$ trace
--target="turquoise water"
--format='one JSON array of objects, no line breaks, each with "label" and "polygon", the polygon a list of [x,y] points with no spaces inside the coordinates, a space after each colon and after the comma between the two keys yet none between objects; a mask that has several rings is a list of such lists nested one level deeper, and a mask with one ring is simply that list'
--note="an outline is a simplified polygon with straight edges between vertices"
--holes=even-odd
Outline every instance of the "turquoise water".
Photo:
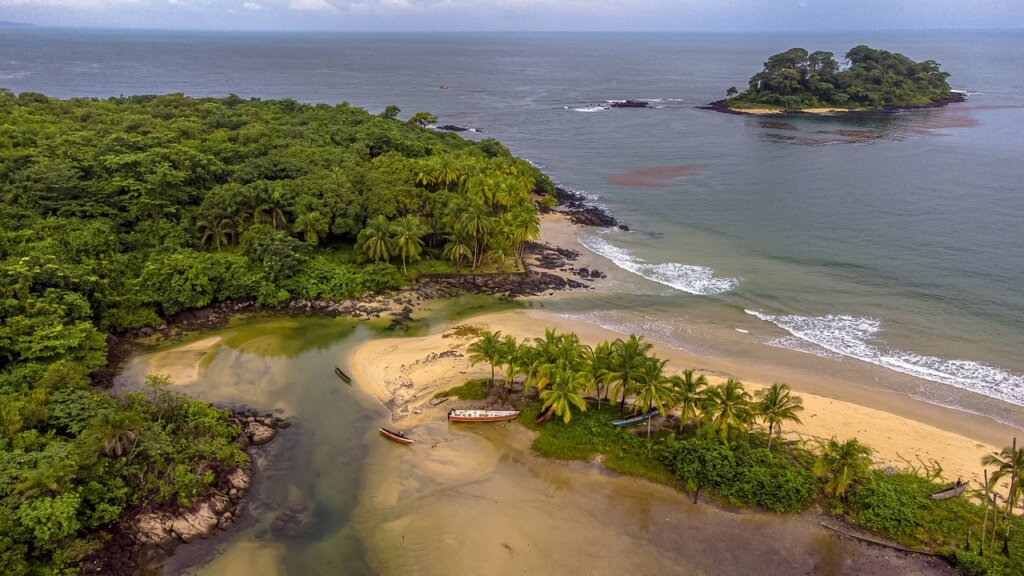
[{"label": "turquoise water", "polygon": [[[236,94],[324,102],[348,101],[375,112],[396,103],[406,116],[423,109],[437,114],[442,122],[478,128],[519,154],[542,166],[559,183],[590,195],[634,230],[584,233],[583,245],[602,256],[611,276],[599,296],[552,306],[557,311],[706,353],[735,344],[724,335],[742,328],[747,346],[788,349],[885,368],[912,395],[985,413],[963,390],[1024,406],[1024,291],[1024,189],[1024,32],[908,32],[770,35],[628,34],[271,34],[39,29],[0,31],[0,85],[65,97],[181,91],[195,96]],[[728,86],[742,87],[770,54],[796,46],[842,52],[861,43],[940,62],[954,87],[969,92],[969,102],[941,109],[882,115],[775,118],[735,117],[694,108],[722,96]],[[650,98],[654,109],[607,109],[608,100]]]}]

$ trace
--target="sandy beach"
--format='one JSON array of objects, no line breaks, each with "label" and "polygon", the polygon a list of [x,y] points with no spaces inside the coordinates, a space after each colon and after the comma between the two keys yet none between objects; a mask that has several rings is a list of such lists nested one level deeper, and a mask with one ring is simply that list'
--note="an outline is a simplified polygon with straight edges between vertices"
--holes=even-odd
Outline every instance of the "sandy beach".
[{"label": "sandy beach", "polygon": [[[692,367],[707,375],[713,385],[731,377],[741,379],[751,392],[775,382],[787,382],[804,401],[803,424],[786,424],[783,431],[788,438],[814,442],[835,436],[839,441],[854,437],[873,448],[876,466],[900,468],[938,463],[946,480],[970,479],[979,487],[982,475],[981,457],[1009,444],[1019,430],[984,417],[924,402],[900,393],[872,388],[865,382],[852,381],[848,375],[827,374],[798,369],[691,354],[655,341],[654,354],[669,361],[668,368],[673,374]],[[449,406],[431,406],[432,394],[463,383],[466,379],[490,377],[490,367],[483,365],[471,366],[464,352],[473,337],[457,329],[462,326],[493,330],[521,339],[542,336],[546,327],[577,334],[584,343],[591,345],[623,336],[617,332],[534,308],[478,316],[423,337],[368,341],[354,352],[352,363],[358,380],[391,409],[395,419],[406,426],[437,419]],[[543,220],[542,240],[558,246],[576,248],[577,227],[552,214]],[[604,266],[595,255],[584,251],[574,266]]]}]

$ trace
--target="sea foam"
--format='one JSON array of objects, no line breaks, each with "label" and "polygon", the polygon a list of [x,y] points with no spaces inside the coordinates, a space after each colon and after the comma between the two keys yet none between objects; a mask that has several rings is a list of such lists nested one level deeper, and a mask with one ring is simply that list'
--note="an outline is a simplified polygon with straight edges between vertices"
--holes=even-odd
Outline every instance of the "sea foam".
[{"label": "sea foam", "polygon": [[[776,325],[801,340],[839,355],[850,357],[923,379],[941,383],[1024,406],[1024,375],[1017,375],[979,362],[968,360],[949,360],[884,346],[876,337],[881,328],[881,321],[877,319],[844,315],[829,315],[812,317],[793,315],[772,315],[760,311],[744,310],[748,314]],[[800,345],[787,345],[785,339],[777,339],[771,344],[805,352],[811,351]]]},{"label": "sea foam", "polygon": [[716,277],[713,270],[707,267],[670,262],[658,264],[649,263],[624,249],[613,245],[600,236],[586,236],[580,238],[580,243],[590,250],[609,259],[618,267],[653,281],[690,294],[699,295],[721,294],[732,290],[740,283],[738,278]]}]

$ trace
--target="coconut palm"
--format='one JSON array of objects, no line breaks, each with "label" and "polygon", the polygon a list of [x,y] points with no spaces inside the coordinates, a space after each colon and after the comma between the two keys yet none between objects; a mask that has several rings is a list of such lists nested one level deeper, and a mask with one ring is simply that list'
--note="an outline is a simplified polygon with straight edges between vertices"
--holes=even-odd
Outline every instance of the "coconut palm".
[{"label": "coconut palm", "polygon": [[[668,361],[651,357],[641,371],[636,375],[634,411],[639,412],[646,404],[646,410],[656,409],[665,417],[673,407],[674,395],[670,380],[664,373],[664,368]],[[647,437],[650,438],[652,418],[647,418]]]},{"label": "coconut palm", "polygon": [[472,257],[471,241],[464,235],[458,234],[454,234],[449,239],[442,252],[443,257],[456,263],[457,271],[461,274],[461,266],[464,260]]},{"label": "coconut palm", "polygon": [[528,206],[520,206],[505,214],[503,218],[510,239],[514,245],[516,258],[522,260],[525,242],[535,240],[540,236],[540,222],[537,211]]},{"label": "coconut palm", "polygon": [[1024,448],[1016,448],[1016,438],[1012,447],[1007,445],[1000,452],[987,455],[982,458],[982,464],[999,466],[991,475],[989,481],[991,487],[1007,476],[1010,482],[1007,497],[1008,506],[1007,513],[1012,515],[1013,509],[1021,494],[1021,484],[1024,473]]},{"label": "coconut palm", "polygon": [[544,420],[553,416],[561,416],[567,424],[572,418],[572,406],[582,411],[587,411],[587,404],[580,395],[587,387],[587,377],[583,372],[561,371],[555,374],[549,386],[540,392],[540,397],[543,403],[542,411],[546,410]]},{"label": "coconut palm", "polygon": [[602,398],[602,394],[606,394],[612,378],[611,372],[612,360],[612,350],[610,342],[605,341],[599,344],[594,348],[590,350],[587,356],[588,363],[587,368],[590,373],[596,389],[595,394],[598,400],[598,409]]},{"label": "coconut palm", "polygon": [[139,423],[126,412],[106,409],[98,412],[89,429],[86,430],[85,434],[99,439],[104,454],[113,457],[119,457],[131,452],[139,438],[137,430]]},{"label": "coconut palm", "polygon": [[474,200],[465,205],[464,209],[457,221],[458,230],[468,235],[473,240],[473,271],[480,264],[483,255],[487,237],[494,227],[494,219],[490,214],[488,209],[482,201]]},{"label": "coconut palm", "polygon": [[312,211],[310,212],[304,212],[297,215],[292,227],[293,232],[301,233],[307,243],[314,245],[318,244],[321,236],[327,234],[329,227],[329,221],[319,211]]},{"label": "coconut palm", "polygon": [[381,214],[366,222],[366,227],[357,235],[357,249],[374,261],[389,261],[394,253],[394,241],[392,237],[392,228],[387,218]]},{"label": "coconut palm", "polygon": [[424,226],[419,218],[410,215],[399,219],[392,227],[393,240],[396,251],[401,256],[403,273],[407,273],[406,266],[407,260],[414,260],[418,258],[422,251],[424,243],[422,237],[426,231]]},{"label": "coconut palm", "polygon": [[804,410],[802,399],[798,396],[792,395],[789,386],[784,383],[775,383],[770,387],[757,391],[755,395],[756,401],[754,409],[757,416],[769,425],[768,434],[768,447],[770,451],[773,436],[775,431],[781,434],[781,425],[783,421],[802,423],[796,413]]},{"label": "coconut palm", "polygon": [[632,391],[633,379],[636,373],[643,369],[647,361],[647,352],[651,350],[652,344],[643,341],[643,337],[631,334],[627,340],[617,339],[612,343],[612,359],[610,371],[612,375],[612,387],[611,394],[613,398],[620,397],[619,414],[623,412],[626,398]]},{"label": "coconut palm", "polygon": [[230,245],[230,238],[235,234],[235,228],[233,220],[221,215],[213,215],[211,216],[201,216],[197,219],[196,226],[201,234],[200,241],[201,246],[205,248],[208,242],[212,240],[218,252],[224,245]]},{"label": "coconut palm", "polygon": [[480,337],[467,348],[471,365],[475,365],[481,362],[488,362],[491,366],[491,373],[490,384],[493,388],[496,365],[500,362],[502,353],[501,342],[501,332],[486,330],[480,333]]},{"label": "coconut palm", "polygon": [[670,378],[670,383],[674,390],[676,403],[681,409],[679,425],[681,433],[684,426],[696,420],[700,402],[703,397],[703,390],[708,384],[706,377],[702,374],[695,376],[695,369],[690,368],[683,371],[682,376],[674,376]]},{"label": "coconut palm", "polygon": [[506,366],[506,372],[504,384],[505,399],[507,400],[507,394],[511,390],[515,377],[526,369],[530,354],[530,348],[524,341],[521,345],[514,336],[508,335],[501,342],[501,358],[500,362]]},{"label": "coconut palm", "polygon": [[872,465],[871,455],[872,450],[854,438],[842,443],[838,442],[834,436],[827,443],[822,445],[822,452],[816,461],[813,468],[814,473],[827,479],[825,491],[833,496],[843,498],[848,487],[854,482],[868,474]]},{"label": "coconut palm", "polygon": [[702,403],[702,411],[706,417],[710,418],[713,428],[718,431],[719,437],[723,444],[728,445],[730,436],[733,431],[744,431],[746,425],[751,419],[752,414],[750,402],[751,395],[745,390],[741,381],[729,378],[725,383],[707,389]]}]

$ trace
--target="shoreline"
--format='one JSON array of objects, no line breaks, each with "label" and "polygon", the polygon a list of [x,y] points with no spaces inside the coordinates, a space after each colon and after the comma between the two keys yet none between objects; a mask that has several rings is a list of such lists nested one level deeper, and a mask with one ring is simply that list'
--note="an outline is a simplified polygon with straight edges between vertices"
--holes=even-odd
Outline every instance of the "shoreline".
[{"label": "shoreline", "polygon": [[[802,358],[803,353],[791,352],[797,366],[734,359],[691,353],[647,337],[654,345],[653,353],[667,361],[673,374],[691,366],[706,374],[713,385],[730,377],[741,379],[751,392],[775,382],[786,382],[804,401],[803,424],[785,424],[783,434],[790,438],[811,441],[857,437],[875,451],[876,467],[905,468],[935,461],[943,468],[942,477],[951,482],[958,477],[973,480],[978,487],[982,481],[981,457],[1007,445],[1023,430],[982,415],[917,399],[903,392],[872,387],[869,380],[857,381],[846,375],[824,374],[815,370],[816,357]],[[429,399],[433,393],[461,384],[469,378],[489,377],[489,370],[481,364],[471,368],[464,352],[472,338],[458,338],[452,325],[428,335],[391,341],[377,340],[365,343],[353,352],[352,365],[364,387],[392,410],[393,419],[413,426],[436,415]],[[454,324],[501,331],[505,335],[533,339],[550,327],[579,335],[582,342],[590,345],[620,337],[624,334],[583,320],[570,319],[544,309],[526,309],[483,314]],[[549,216],[543,221],[542,241],[572,251],[579,227],[563,219]],[[597,255],[582,252],[575,266],[606,266]],[[864,370],[882,369],[866,364]]]},{"label": "shoreline", "polygon": [[789,115],[825,115],[871,113],[887,114],[910,110],[941,108],[954,103],[966,102],[966,94],[958,91],[951,91],[949,97],[927,104],[904,105],[875,108],[818,107],[789,110],[765,106],[752,108],[735,108],[730,105],[729,99],[718,100],[702,106],[697,106],[700,108],[728,114],[762,116]]}]

